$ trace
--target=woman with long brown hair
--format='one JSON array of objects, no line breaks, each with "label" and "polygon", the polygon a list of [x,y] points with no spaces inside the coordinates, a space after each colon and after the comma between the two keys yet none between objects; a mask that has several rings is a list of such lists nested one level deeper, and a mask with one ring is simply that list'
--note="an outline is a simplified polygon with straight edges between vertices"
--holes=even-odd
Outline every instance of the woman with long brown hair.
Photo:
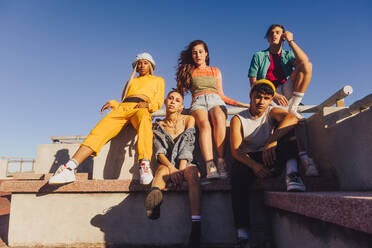
[{"label": "woman with long brown hair", "polygon": [[[190,43],[185,50],[182,51],[178,60],[178,64],[176,76],[177,82],[177,87],[178,91],[184,94],[190,91],[192,95],[191,113],[195,120],[200,133],[199,138],[199,142],[202,154],[206,164],[207,174],[208,179],[223,177],[227,177],[226,164],[224,158],[224,153],[226,133],[226,110],[225,103],[229,105],[243,107],[247,107],[250,105],[238,102],[224,95],[222,85],[222,77],[219,68],[209,66],[210,61],[208,48],[205,42],[201,40],[195,40]],[[213,138],[216,145],[218,161],[216,168],[213,158],[212,128],[208,118],[210,117],[213,128]]]}]

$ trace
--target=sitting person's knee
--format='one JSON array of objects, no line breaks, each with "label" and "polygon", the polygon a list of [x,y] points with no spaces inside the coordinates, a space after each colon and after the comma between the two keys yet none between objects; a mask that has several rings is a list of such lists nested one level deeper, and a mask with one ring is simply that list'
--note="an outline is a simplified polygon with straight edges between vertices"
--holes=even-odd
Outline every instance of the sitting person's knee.
[{"label": "sitting person's knee", "polygon": [[147,108],[140,108],[138,109],[136,114],[140,116],[150,116],[150,113]]},{"label": "sitting person's knee", "polygon": [[169,170],[166,166],[160,165],[159,166],[156,171],[156,176],[162,176],[167,175],[169,174]]},{"label": "sitting person's knee", "polygon": [[211,129],[211,126],[209,121],[207,120],[202,120],[204,121],[200,121],[198,127],[198,128],[202,130],[206,130]]}]

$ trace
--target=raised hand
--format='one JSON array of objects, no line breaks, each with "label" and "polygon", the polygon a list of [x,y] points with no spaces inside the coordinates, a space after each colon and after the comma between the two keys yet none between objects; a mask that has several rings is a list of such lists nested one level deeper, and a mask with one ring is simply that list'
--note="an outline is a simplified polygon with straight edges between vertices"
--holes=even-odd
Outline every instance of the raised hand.
[{"label": "raised hand", "polygon": [[288,106],[288,101],[286,97],[285,96],[278,93],[275,93],[274,97],[273,98],[274,101],[278,104],[282,106]]},{"label": "raised hand", "polygon": [[102,106],[101,111],[101,116],[103,114],[105,110],[112,108],[113,108],[111,104],[109,103],[111,102],[107,102],[106,104]]},{"label": "raised hand", "polygon": [[288,43],[289,42],[293,40],[293,33],[288,31],[285,31],[284,35],[283,33],[283,38],[285,41],[286,39]]}]

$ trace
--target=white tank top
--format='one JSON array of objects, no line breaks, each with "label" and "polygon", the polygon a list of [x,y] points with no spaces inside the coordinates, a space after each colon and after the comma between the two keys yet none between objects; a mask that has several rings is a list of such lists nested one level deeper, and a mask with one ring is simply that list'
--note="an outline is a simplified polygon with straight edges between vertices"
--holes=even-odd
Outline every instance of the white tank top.
[{"label": "white tank top", "polygon": [[242,144],[240,148],[243,152],[255,152],[262,151],[268,139],[273,132],[275,127],[269,115],[270,112],[273,107],[269,106],[266,110],[260,117],[256,118],[252,117],[248,109],[241,112],[237,115],[241,121],[243,134],[243,140]]}]

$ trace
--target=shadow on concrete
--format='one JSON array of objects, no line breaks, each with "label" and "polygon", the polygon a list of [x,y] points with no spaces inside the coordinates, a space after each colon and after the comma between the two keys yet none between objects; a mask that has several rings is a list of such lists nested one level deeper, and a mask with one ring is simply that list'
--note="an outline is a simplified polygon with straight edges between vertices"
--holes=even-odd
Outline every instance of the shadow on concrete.
[{"label": "shadow on concrete", "polygon": [[9,220],[9,214],[3,214],[5,215],[0,215],[0,247],[4,247],[2,246],[8,247],[6,246],[8,243],[8,238]]},{"label": "shadow on concrete", "polygon": [[[129,124],[122,129],[118,135],[111,140],[110,146],[104,167],[103,174],[103,179],[118,179],[120,175],[121,171],[125,158],[133,157],[137,157],[137,138],[136,140],[137,131],[133,127],[133,126]],[[133,175],[135,162],[129,170]]]},{"label": "shadow on concrete", "polygon": [[47,182],[49,181],[46,181],[44,185],[40,187],[37,193],[36,194],[37,197],[47,195],[52,193],[59,188],[66,185],[71,183],[58,184],[54,184],[52,185]]},{"label": "shadow on concrete", "polygon": [[189,232],[190,227],[188,222],[190,222],[188,214],[188,208],[187,204],[176,207],[170,204],[173,201],[168,199],[176,196],[165,194],[166,199],[162,205],[161,212],[161,218],[154,220],[147,219],[144,203],[146,195],[146,191],[133,193],[123,194],[126,199],[108,209],[102,214],[98,214],[91,219],[91,224],[99,229],[104,233],[105,247],[127,247],[185,247]]},{"label": "shadow on concrete", "polygon": [[[70,159],[70,157],[68,149],[60,149],[62,150],[58,150],[54,156],[55,156],[55,158],[49,171],[49,173],[55,173],[60,166],[66,164]],[[77,169],[77,173],[88,173],[88,179],[92,179],[93,171],[93,159],[90,155]]]}]

